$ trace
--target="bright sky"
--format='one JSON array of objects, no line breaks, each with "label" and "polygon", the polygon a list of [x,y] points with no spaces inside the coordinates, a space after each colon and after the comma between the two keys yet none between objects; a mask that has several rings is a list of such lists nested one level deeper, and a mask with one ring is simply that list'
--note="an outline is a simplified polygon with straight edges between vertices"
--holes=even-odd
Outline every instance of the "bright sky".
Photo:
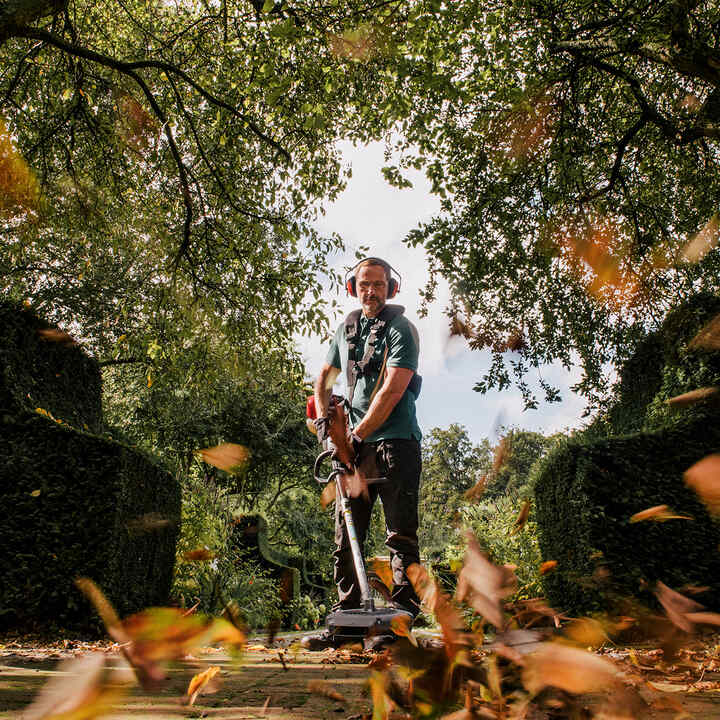
[{"label": "bright sky", "polygon": [[[522,397],[515,388],[483,395],[472,390],[489,365],[489,352],[470,351],[464,338],[450,338],[445,310],[449,296],[447,285],[440,288],[426,318],[418,318],[420,303],[419,289],[426,283],[427,264],[424,249],[407,247],[402,241],[410,230],[439,211],[439,202],[429,193],[429,183],[420,172],[406,173],[413,183],[413,188],[399,190],[388,185],[380,172],[384,162],[384,146],[380,143],[359,147],[346,143],[341,145],[345,163],[352,166],[352,176],[344,193],[331,205],[317,227],[323,233],[337,232],[342,236],[348,249],[347,253],[328,258],[330,266],[344,275],[346,268],[354,263],[354,249],[362,245],[370,246],[370,255],[382,257],[402,274],[402,287],[394,302],[405,306],[407,316],[418,328],[421,343],[419,372],[423,377],[423,389],[417,404],[418,420],[423,431],[456,423],[466,426],[473,441],[478,442],[485,436],[495,441],[498,424],[549,433],[582,425],[583,399],[570,391],[569,386],[578,379],[559,366],[541,369],[544,378],[561,389],[563,403],[542,403],[538,410],[523,411]],[[315,338],[298,338],[308,372],[314,376],[324,361],[328,345]],[[358,306],[358,301],[343,294],[340,299],[345,314]],[[339,318],[333,324],[335,328],[343,318]],[[344,387],[336,390],[344,393]]]}]

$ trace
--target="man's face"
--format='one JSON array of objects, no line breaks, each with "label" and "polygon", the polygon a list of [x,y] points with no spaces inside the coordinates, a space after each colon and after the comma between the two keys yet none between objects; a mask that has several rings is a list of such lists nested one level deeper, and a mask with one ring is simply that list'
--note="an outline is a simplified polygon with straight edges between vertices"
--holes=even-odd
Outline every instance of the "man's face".
[{"label": "man's face", "polygon": [[388,283],[384,267],[373,265],[360,267],[356,277],[356,286],[359,299],[365,316],[370,317],[375,317],[382,309],[386,302],[388,290]]}]

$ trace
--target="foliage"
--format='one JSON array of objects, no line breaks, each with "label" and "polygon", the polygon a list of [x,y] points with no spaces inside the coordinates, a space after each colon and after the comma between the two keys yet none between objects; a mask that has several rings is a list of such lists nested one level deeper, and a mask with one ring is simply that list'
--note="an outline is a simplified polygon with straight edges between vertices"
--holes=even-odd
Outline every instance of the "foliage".
[{"label": "foliage", "polygon": [[[197,604],[201,612],[220,615],[230,603],[250,628],[265,628],[272,618],[280,617],[282,610],[276,581],[271,578],[268,571],[261,567],[257,558],[253,558],[246,552],[236,547],[232,541],[233,516],[235,505],[232,495],[225,486],[208,473],[203,475],[195,471],[188,476],[183,486],[182,529],[178,544],[176,570],[172,593],[184,608]],[[192,559],[195,550],[207,550],[197,559]]]},{"label": "foliage", "polygon": [[[425,298],[433,299],[439,275],[449,280],[454,299],[448,310],[455,330],[466,336],[474,349],[490,349],[494,361],[475,389],[506,388],[515,380],[529,407],[538,404],[526,379],[535,368],[555,361],[566,367],[579,366],[584,374],[576,387],[594,406],[608,391],[607,363],[622,364],[648,329],[656,328],[667,310],[697,291],[718,289],[717,201],[719,191],[720,75],[717,70],[718,14],[716,3],[624,0],[618,3],[559,0],[544,2],[433,3],[418,3],[413,23],[403,40],[406,53],[393,64],[399,132],[394,146],[401,158],[385,174],[402,185],[404,167],[423,168],[443,202],[442,214],[409,234],[408,244],[424,246],[433,267]],[[557,399],[557,390],[540,376],[547,400]],[[414,58],[413,72],[407,72],[407,59]]]},{"label": "foliage", "polygon": [[[608,607],[620,596],[637,596],[657,580],[676,588],[685,584],[710,585],[708,601],[716,605],[720,602],[720,589],[716,581],[720,567],[717,551],[720,530],[694,494],[683,484],[682,473],[702,457],[717,450],[720,436],[716,423],[705,417],[696,417],[683,425],[603,439],[586,440],[579,438],[562,443],[541,461],[535,484],[536,517],[543,560],[557,560],[557,569],[543,579],[548,600],[559,608],[573,612],[585,612]],[[692,520],[630,523],[630,517],[637,512],[662,504],[668,505],[678,514],[691,516]]]},{"label": "foliage", "polygon": [[465,427],[452,423],[447,429],[435,428],[425,435],[422,446],[422,471],[419,510],[420,525],[419,534],[421,554],[428,559],[441,559],[447,546],[459,543],[458,513],[463,501],[463,493],[473,486],[489,471],[491,460],[490,444],[485,438],[481,444],[472,444]]},{"label": "foliage", "polygon": [[[520,599],[542,595],[539,567],[542,560],[538,543],[536,522],[533,518],[533,512],[522,530],[516,531],[515,522],[524,500],[515,493],[508,493],[492,500],[484,500],[480,503],[466,505],[461,508],[462,526],[472,531],[483,550],[487,552],[493,562],[500,565],[509,564],[517,566],[518,590],[515,596]],[[451,565],[458,565],[462,556],[465,544],[452,548],[448,553]]]},{"label": "foliage", "polygon": [[295,629],[306,630],[315,629],[326,612],[325,604],[316,605],[312,598],[308,594],[303,594],[293,601],[290,606],[290,626]]},{"label": "foliage", "polygon": [[20,305],[0,301],[0,334],[4,338],[0,350],[0,411],[9,416],[24,410],[46,412],[52,417],[79,429],[86,428],[98,433],[102,428],[100,373],[96,363],[68,336]]},{"label": "foliage", "polygon": [[692,341],[707,323],[720,312],[720,298],[716,295],[701,293],[671,311],[658,329],[642,340],[634,353],[623,365],[615,390],[615,396],[606,413],[597,417],[589,429],[594,435],[621,434],[647,429],[652,430],[668,424],[686,422],[688,417],[696,412],[707,412],[708,406],[701,404],[696,408],[673,409],[666,401],[676,396],[696,389],[720,384],[720,356],[715,348],[697,347]]},{"label": "foliage", "polygon": [[5,417],[2,426],[3,441],[0,445],[0,498],[9,512],[5,517],[2,575],[4,579],[0,593],[0,623],[27,628],[35,624],[54,623],[87,627],[92,623],[88,605],[73,586],[73,579],[79,576],[93,578],[124,616],[148,606],[166,603],[170,588],[180,511],[180,492],[175,480],[143,454],[115,442],[56,423],[41,414],[26,413],[15,418]]}]

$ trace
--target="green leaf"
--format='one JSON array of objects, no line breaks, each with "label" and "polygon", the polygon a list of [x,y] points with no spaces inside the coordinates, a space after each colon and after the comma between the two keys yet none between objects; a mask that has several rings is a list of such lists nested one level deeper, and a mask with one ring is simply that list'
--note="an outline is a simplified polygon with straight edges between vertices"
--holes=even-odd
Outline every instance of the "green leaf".
[{"label": "green leaf", "polygon": [[262,13],[264,14],[268,14],[274,7],[274,0],[265,0],[265,1],[262,8]]}]

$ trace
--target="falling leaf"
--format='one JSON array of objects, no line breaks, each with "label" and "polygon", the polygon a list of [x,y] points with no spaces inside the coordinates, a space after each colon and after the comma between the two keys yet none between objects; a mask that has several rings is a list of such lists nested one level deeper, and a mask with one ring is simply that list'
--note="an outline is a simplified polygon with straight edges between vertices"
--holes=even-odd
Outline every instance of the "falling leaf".
[{"label": "falling leaf", "polygon": [[564,633],[565,637],[582,646],[595,648],[600,647],[609,640],[604,626],[602,622],[594,618],[585,617],[572,620],[564,629]]},{"label": "falling leaf", "polygon": [[394,586],[392,569],[388,560],[378,557],[370,559],[372,570],[390,591]]},{"label": "falling leaf", "polygon": [[500,470],[502,466],[506,464],[510,456],[511,448],[511,439],[509,435],[502,437],[494,450],[494,456],[493,460],[492,473],[495,474]]},{"label": "falling leaf", "polygon": [[186,694],[186,701],[188,705],[193,705],[198,694],[208,694],[217,691],[218,687],[217,683],[212,683],[213,680],[220,671],[220,666],[211,666],[206,670],[195,675],[190,682]]},{"label": "falling leaf", "polygon": [[539,570],[540,574],[544,575],[554,570],[558,566],[558,561],[553,560],[549,560],[541,563]]},{"label": "falling leaf", "polygon": [[720,350],[720,315],[717,315],[708,322],[698,333],[688,345],[690,349],[699,348],[713,350]]},{"label": "falling leaf", "polygon": [[657,522],[662,522],[673,519],[681,519],[692,520],[693,518],[689,516],[676,514],[668,505],[658,505],[636,513],[630,517],[630,523],[635,523],[649,520]]},{"label": "falling leaf", "polygon": [[15,147],[11,136],[7,129],[4,120],[0,116],[0,216],[12,215],[20,211],[32,210],[37,204],[40,196],[39,183],[27,163]]},{"label": "falling leaf", "polygon": [[373,702],[373,711],[372,720],[388,720],[395,705],[386,692],[386,674],[375,670],[373,670],[368,681],[370,686],[372,702]]},{"label": "falling leaf", "polygon": [[515,534],[523,529],[528,519],[531,505],[529,501],[525,501],[520,511],[517,516],[510,534]]},{"label": "falling leaf", "polygon": [[187,561],[195,562],[202,561],[210,561],[216,557],[216,553],[206,548],[200,548],[183,553],[183,558]]},{"label": "falling leaf", "polygon": [[487,480],[487,476],[483,475],[474,486],[467,490],[464,494],[465,499],[472,501],[478,500],[484,493],[486,488]]},{"label": "falling leaf", "polygon": [[684,474],[684,481],[699,497],[711,513],[716,514],[720,513],[720,454],[713,454],[707,456],[690,467]]},{"label": "falling leaf", "polygon": [[[44,685],[31,705],[24,710],[21,717],[25,720],[83,720],[105,716],[117,711],[116,706],[127,691],[127,680],[124,674],[119,678],[117,673],[113,673],[113,685],[109,684],[107,676],[106,657],[104,653],[91,653],[62,662],[55,670],[54,676]],[[117,683],[120,678],[123,684]]]},{"label": "falling leaf", "polygon": [[205,462],[227,472],[232,473],[240,472],[245,466],[249,459],[250,454],[247,448],[241,445],[232,443],[224,443],[214,447],[202,449],[197,451]]},{"label": "falling leaf", "polygon": [[336,495],[336,481],[334,480],[327,483],[323,489],[320,496],[320,503],[322,508],[325,508],[329,505],[335,501]]},{"label": "falling leaf", "polygon": [[412,618],[407,615],[403,614],[392,617],[390,625],[392,632],[396,635],[402,637],[406,637],[413,645],[417,647],[417,641],[412,633],[411,627],[412,625]]},{"label": "falling leaf", "polygon": [[312,680],[308,682],[307,688],[309,692],[326,697],[341,703],[346,703],[347,699],[340,693],[327,683],[319,680]]},{"label": "falling leaf", "polygon": [[701,229],[687,244],[683,249],[682,256],[687,262],[695,263],[701,260],[709,251],[715,247],[720,239],[720,217],[716,212],[706,223]]},{"label": "falling leaf", "polygon": [[39,489],[37,489],[30,492],[30,495],[33,497],[39,497],[41,494],[41,490]]},{"label": "falling leaf", "polygon": [[77,344],[74,338],[66,332],[63,331],[56,328],[48,328],[46,329],[38,329],[37,332],[41,339],[48,342],[55,342],[64,345],[75,345]]},{"label": "falling leaf", "polygon": [[556,643],[543,643],[539,648],[525,657],[525,666],[522,673],[522,682],[530,693],[536,694],[546,687],[555,687],[570,693],[578,694],[600,691],[615,684],[618,672],[615,666],[608,660],[579,649]]},{"label": "falling leaf", "polygon": [[501,629],[504,624],[503,614],[500,604],[501,599],[511,594],[516,590],[517,583],[514,573],[506,568],[495,566],[481,550],[474,536],[468,532],[464,566],[459,575],[456,591],[456,597],[460,602],[465,601],[497,628]]},{"label": "falling leaf", "polygon": [[370,23],[363,23],[355,28],[339,33],[327,33],[331,53],[337,57],[343,58],[359,62],[365,62],[380,54],[385,54],[390,51],[391,46],[385,29],[381,26]]},{"label": "falling leaf", "polygon": [[449,596],[441,590],[437,584],[428,574],[424,567],[414,562],[406,570],[406,574],[420,600],[434,615],[441,628],[447,653],[452,656],[456,651],[459,641],[459,633],[464,625],[459,613],[453,604]]},{"label": "falling leaf", "polygon": [[682,407],[689,406],[708,399],[717,394],[719,388],[714,386],[712,387],[700,388],[671,398],[666,401],[670,406],[677,407]]},{"label": "falling leaf", "polygon": [[698,603],[673,590],[661,582],[657,582],[655,590],[655,594],[666,613],[669,620],[675,625],[686,632],[693,632],[694,628],[694,624],[692,620],[688,618],[688,613],[695,613],[703,611],[704,607]]}]

